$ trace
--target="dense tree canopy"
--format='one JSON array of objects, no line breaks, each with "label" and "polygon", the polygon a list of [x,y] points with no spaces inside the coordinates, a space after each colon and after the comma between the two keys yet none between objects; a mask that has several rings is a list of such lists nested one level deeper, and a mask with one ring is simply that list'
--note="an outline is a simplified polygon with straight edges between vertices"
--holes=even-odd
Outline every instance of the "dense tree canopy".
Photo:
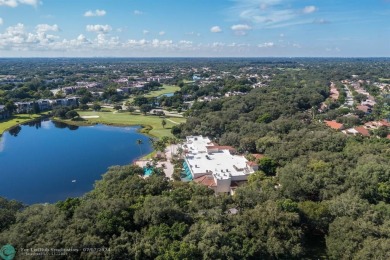
[{"label": "dense tree canopy", "polygon": [[[319,119],[334,119],[347,125],[364,122],[368,116],[349,109],[333,109],[340,106],[340,99],[329,105],[331,109],[326,113],[318,114],[318,107],[329,98],[329,81],[335,81],[338,89],[341,81],[357,73],[361,79],[377,80],[379,75],[390,79],[387,62],[378,61],[370,66],[364,61],[338,60],[334,62],[323,61],[320,66],[314,62],[279,60],[219,62],[209,62],[209,67],[214,66],[228,75],[204,86],[183,82],[193,74],[176,75],[170,80],[182,87],[174,96],[160,99],[167,106],[176,106],[184,100],[236,91],[247,94],[221,98],[207,102],[195,102],[187,112],[188,118],[186,124],[172,126],[172,133],[179,137],[197,134],[208,136],[221,145],[231,145],[248,157],[253,153],[263,153],[263,157],[256,160],[260,169],[252,174],[246,184],[237,188],[233,196],[215,195],[211,189],[192,182],[186,183],[169,180],[157,172],[143,179],[143,169],[132,165],[111,167],[95,185],[94,189],[81,198],[72,198],[53,204],[24,206],[17,202],[0,199],[0,244],[12,244],[17,250],[23,248],[73,248],[79,250],[57,258],[112,259],[390,259],[390,141],[383,138],[368,138],[348,136],[325,127]],[[240,70],[239,63],[254,66],[253,72],[273,75],[268,87],[250,88],[254,80],[229,76],[230,72]],[[16,89],[5,96],[29,96],[37,86],[33,83]],[[138,95],[133,102],[144,113],[149,112],[153,101]],[[370,117],[384,115],[386,98],[379,101],[381,108]],[[143,71],[142,67],[134,66],[125,69],[130,75]],[[69,109],[57,109],[55,115],[66,117]],[[108,250],[85,252],[82,248],[104,248]],[[379,128],[377,136],[386,136],[386,129]],[[346,119],[345,115],[353,111],[358,117]],[[366,89],[374,94],[378,90],[367,84]],[[148,88],[157,88],[159,84],[150,82]],[[161,148],[161,143],[157,140],[154,147]],[[168,65],[159,69],[166,70],[172,68]],[[96,74],[103,73],[97,69],[92,69]],[[112,91],[109,96],[117,95]]]}]

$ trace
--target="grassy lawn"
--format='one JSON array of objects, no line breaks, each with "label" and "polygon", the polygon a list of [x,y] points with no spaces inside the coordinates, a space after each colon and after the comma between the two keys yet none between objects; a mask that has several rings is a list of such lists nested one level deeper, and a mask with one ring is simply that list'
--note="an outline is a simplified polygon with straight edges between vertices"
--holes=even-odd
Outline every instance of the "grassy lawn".
[{"label": "grassy lawn", "polygon": [[4,120],[0,120],[0,136],[7,130],[13,127],[18,125],[35,119],[40,117],[40,115],[35,115],[37,114],[32,115],[26,114],[16,114],[15,116],[14,114],[11,118]]},{"label": "grassy lawn", "polygon": [[[159,90],[153,91],[150,92],[144,95],[146,97],[157,97],[164,94],[173,93],[176,91],[180,90],[180,87],[173,85],[163,85]],[[130,104],[134,101],[134,97],[131,97],[127,99],[126,102],[129,102]]]},{"label": "grassy lawn", "polygon": [[186,84],[195,83],[195,81],[191,80],[183,80],[183,83]]},{"label": "grassy lawn", "polygon": [[379,78],[379,81],[384,82],[390,82],[390,78]]},{"label": "grassy lawn", "polygon": [[106,112],[84,111],[78,111],[80,116],[100,116],[97,118],[90,118],[84,119],[88,122],[93,123],[100,123],[110,125],[141,125],[145,127],[141,132],[147,133],[150,135],[160,138],[164,136],[172,136],[171,131],[172,126],[177,125],[172,122],[179,123],[183,123],[187,120],[185,118],[169,117],[165,118],[166,122],[165,128],[162,127],[162,118],[157,116],[147,115],[134,115],[127,112]]},{"label": "grassy lawn", "polygon": [[164,94],[173,93],[176,91],[180,90],[180,87],[173,85],[163,85],[159,90],[153,91],[149,93],[145,94],[145,97],[157,97]]}]

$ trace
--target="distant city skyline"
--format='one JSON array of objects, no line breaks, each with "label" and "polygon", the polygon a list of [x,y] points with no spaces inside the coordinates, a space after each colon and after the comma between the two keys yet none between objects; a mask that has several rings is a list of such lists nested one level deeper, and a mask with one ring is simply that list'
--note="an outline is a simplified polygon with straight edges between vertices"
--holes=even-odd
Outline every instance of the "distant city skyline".
[{"label": "distant city skyline", "polygon": [[111,0],[0,0],[0,57],[390,57],[390,0],[365,0],[361,1],[343,0],[312,1],[282,0]]}]

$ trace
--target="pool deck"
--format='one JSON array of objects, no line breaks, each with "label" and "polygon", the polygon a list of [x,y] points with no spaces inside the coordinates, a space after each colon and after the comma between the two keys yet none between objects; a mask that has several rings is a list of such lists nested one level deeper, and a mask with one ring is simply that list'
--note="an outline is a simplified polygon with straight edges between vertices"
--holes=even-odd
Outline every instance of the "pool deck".
[{"label": "pool deck", "polygon": [[[163,164],[165,165],[164,172],[167,178],[171,179],[172,181],[172,175],[174,171],[174,166],[171,162],[171,157],[172,159],[171,153],[175,154],[177,151],[178,145],[171,145],[167,147],[164,152],[166,160],[162,161],[160,161],[157,163],[157,167],[162,167],[162,163]],[[146,163],[151,163],[151,160],[138,160],[134,162],[137,165],[142,168],[148,164]]]}]

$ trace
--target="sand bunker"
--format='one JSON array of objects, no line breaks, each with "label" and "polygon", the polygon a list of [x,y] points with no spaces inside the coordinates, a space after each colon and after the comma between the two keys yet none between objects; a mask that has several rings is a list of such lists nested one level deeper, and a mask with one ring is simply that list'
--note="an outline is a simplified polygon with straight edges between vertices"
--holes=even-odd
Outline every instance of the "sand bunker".
[{"label": "sand bunker", "polygon": [[89,116],[83,116],[80,118],[88,119],[95,118],[99,118],[99,116],[97,115],[93,115]]}]

